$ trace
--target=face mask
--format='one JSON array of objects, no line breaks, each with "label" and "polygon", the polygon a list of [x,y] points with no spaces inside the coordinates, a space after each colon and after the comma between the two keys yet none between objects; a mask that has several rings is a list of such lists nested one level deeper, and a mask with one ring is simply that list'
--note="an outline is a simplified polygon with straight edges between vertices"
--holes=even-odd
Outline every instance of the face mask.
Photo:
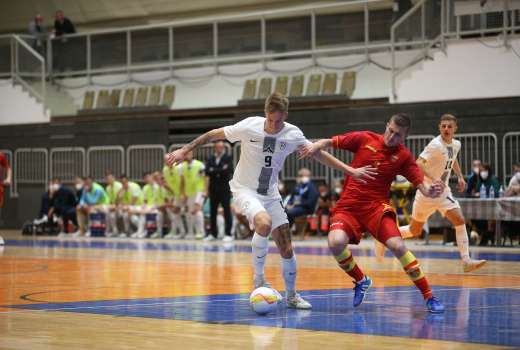
[{"label": "face mask", "polygon": [[309,177],[305,176],[301,178],[301,182],[302,184],[306,184],[309,183],[310,179]]},{"label": "face mask", "polygon": [[78,189],[78,191],[82,189],[83,187],[83,185],[81,184],[76,184],[75,187],[77,191]]},{"label": "face mask", "polygon": [[474,173],[477,174],[478,174],[480,170],[479,167],[474,167],[473,170]]},{"label": "face mask", "polygon": [[480,174],[481,178],[484,180],[486,180],[487,179],[489,175],[488,171],[482,171]]},{"label": "face mask", "polygon": [[334,189],[336,194],[340,194],[342,192],[342,188],[341,187],[337,187]]},{"label": "face mask", "polygon": [[284,190],[284,186],[281,182],[280,184],[279,182],[278,187],[279,192],[283,192]]},{"label": "face mask", "polygon": [[54,191],[58,191],[60,187],[60,185],[58,184],[53,184],[52,186],[51,184],[51,189]]}]

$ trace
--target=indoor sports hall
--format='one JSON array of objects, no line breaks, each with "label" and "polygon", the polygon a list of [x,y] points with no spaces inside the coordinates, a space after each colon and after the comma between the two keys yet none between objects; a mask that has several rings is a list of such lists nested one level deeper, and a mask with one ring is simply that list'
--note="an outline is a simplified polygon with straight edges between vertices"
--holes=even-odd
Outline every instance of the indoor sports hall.
[{"label": "indoor sports hall", "polygon": [[25,0],[0,3],[0,349],[405,349],[520,349],[520,42],[520,0],[357,0],[343,1],[269,0],[167,1],[153,0],[57,1]]}]

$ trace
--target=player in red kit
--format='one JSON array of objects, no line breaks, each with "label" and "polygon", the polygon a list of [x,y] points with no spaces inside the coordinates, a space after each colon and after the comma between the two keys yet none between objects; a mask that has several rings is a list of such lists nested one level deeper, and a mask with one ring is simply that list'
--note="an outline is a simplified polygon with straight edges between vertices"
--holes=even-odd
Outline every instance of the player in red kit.
[{"label": "player in red kit", "polygon": [[[12,175],[12,171],[7,160],[7,159],[4,154],[0,152],[0,167],[2,167],[6,173],[6,177],[5,180],[1,178],[0,179],[0,211],[3,206],[4,198],[4,186],[9,186],[11,183]],[[2,237],[0,235],[0,246],[4,245],[4,241]]]},{"label": "player in red kit", "polygon": [[384,244],[399,260],[408,276],[422,293],[429,311],[435,313],[444,312],[444,306],[434,297],[427,280],[416,258],[405,246],[396,222],[396,213],[389,203],[389,193],[392,182],[398,174],[404,176],[426,196],[434,198],[439,196],[442,191],[442,184],[434,183],[429,186],[423,182],[424,176],[409,150],[403,145],[410,127],[410,118],[405,114],[396,114],[390,118],[383,135],[367,131],[349,133],[318,141],[301,149],[300,158],[309,156],[322,149],[330,147],[349,150],[355,154],[351,165],[356,168],[370,165],[377,168],[378,177],[373,180],[367,180],[367,184],[359,183],[346,175],[342,194],[334,210],[328,237],[329,248],[341,268],[354,279],[355,291],[353,304],[355,308],[362,303],[372,283],[371,278],[364,274],[357,264],[348,248],[348,244],[358,244],[363,232],[370,232],[374,238]]}]

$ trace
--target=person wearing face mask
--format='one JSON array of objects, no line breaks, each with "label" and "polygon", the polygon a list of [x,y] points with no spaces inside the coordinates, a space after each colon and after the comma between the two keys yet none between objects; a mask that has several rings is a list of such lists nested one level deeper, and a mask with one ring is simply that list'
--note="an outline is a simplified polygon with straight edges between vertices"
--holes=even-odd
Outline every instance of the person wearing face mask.
[{"label": "person wearing face mask", "polygon": [[495,194],[495,198],[499,196],[500,187],[500,183],[497,177],[492,174],[492,170],[490,165],[486,164],[482,164],[477,183],[476,190],[476,197],[480,196],[480,188],[484,184],[486,193],[486,198],[490,198],[490,191],[492,187]]},{"label": "person wearing face mask", "polygon": [[520,195],[520,163],[518,163],[513,166],[513,175],[507,187],[505,195],[509,197],[519,197]]},{"label": "person wearing face mask", "polygon": [[56,178],[51,181],[51,187],[54,193],[51,203],[51,208],[55,216],[59,218],[58,224],[60,228],[60,232],[59,236],[63,237],[68,235],[68,225],[71,221],[76,227],[77,225],[76,209],[77,201],[73,192],[67,188],[63,186],[58,178]]},{"label": "person wearing face mask", "polygon": [[297,180],[297,184],[291,193],[290,197],[287,204],[286,209],[287,214],[290,226],[294,223],[295,218],[302,216],[313,214],[319,197],[319,193],[315,184],[310,180],[311,174],[310,170],[306,168],[299,169]]},{"label": "person wearing face mask", "polygon": [[467,177],[465,193],[465,197],[473,197],[474,192],[476,191],[478,192],[477,186],[477,182],[478,182],[481,165],[482,165],[481,160],[477,159],[476,159],[472,161],[472,171]]}]

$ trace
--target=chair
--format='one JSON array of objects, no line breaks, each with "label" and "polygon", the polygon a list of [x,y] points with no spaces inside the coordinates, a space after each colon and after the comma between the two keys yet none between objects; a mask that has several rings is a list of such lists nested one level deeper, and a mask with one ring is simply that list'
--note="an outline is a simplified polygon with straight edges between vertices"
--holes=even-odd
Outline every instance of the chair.
[{"label": "chair", "polygon": [[321,82],[322,78],[321,74],[314,74],[312,75],[311,75],[307,85],[306,94],[306,96],[316,96],[320,94],[321,86]]},{"label": "chair", "polygon": [[175,85],[166,85],[164,89],[162,103],[161,101],[161,105],[166,105],[169,109],[173,105],[175,97],[175,92],[176,90]]},{"label": "chair", "polygon": [[149,89],[148,87],[140,87],[139,89],[138,87],[137,95],[135,101],[135,106],[146,106],[147,101],[148,97],[148,93]]},{"label": "chair", "polygon": [[110,96],[108,90],[100,90],[98,93],[97,99],[96,102],[96,109],[104,108],[108,108],[110,105]]},{"label": "chair", "polygon": [[150,96],[148,101],[148,105],[151,106],[157,106],[160,104],[161,90],[161,86],[153,86],[151,87]]},{"label": "chair", "polygon": [[286,76],[280,76],[276,78],[274,92],[277,92],[282,94],[287,95],[288,85],[288,77]]},{"label": "chair", "polygon": [[321,94],[324,95],[334,95],[336,94],[337,84],[337,74],[335,73],[326,73],[325,76],[322,90]]},{"label": "chair", "polygon": [[242,99],[244,100],[249,99],[255,99],[256,95],[256,79],[249,79],[251,80],[246,80],[244,87]]},{"label": "chair", "polygon": [[113,89],[110,96],[110,107],[114,108],[118,108],[120,103],[121,94],[121,90],[119,89]]},{"label": "chair", "polygon": [[291,82],[289,93],[289,96],[294,97],[302,96],[303,94],[303,89],[304,77],[303,75],[300,75],[292,77]]},{"label": "chair", "polygon": [[350,98],[352,96],[355,89],[356,77],[356,73],[354,72],[344,72],[340,88],[340,94],[346,95]]},{"label": "chair", "polygon": [[258,98],[260,99],[264,99],[268,97],[271,93],[272,83],[272,78],[262,78],[260,82],[258,94]]},{"label": "chair", "polygon": [[86,92],[85,91],[84,97],[82,109],[86,109],[87,110],[92,109],[94,105],[94,102],[95,92],[90,90]]},{"label": "chair", "polygon": [[132,107],[134,104],[135,89],[133,88],[127,88],[125,91],[123,98],[122,105],[122,107]]}]

